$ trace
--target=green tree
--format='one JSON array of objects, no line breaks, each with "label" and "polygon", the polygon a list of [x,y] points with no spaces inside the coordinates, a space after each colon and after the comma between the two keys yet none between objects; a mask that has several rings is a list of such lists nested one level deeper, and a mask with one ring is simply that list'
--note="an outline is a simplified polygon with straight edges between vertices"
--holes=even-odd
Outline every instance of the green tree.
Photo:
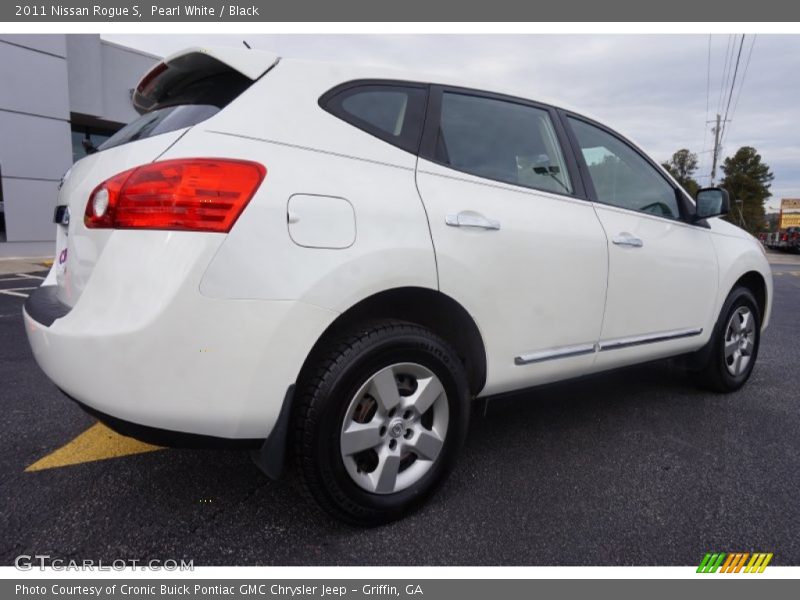
[{"label": "green tree", "polygon": [[661,164],[693,198],[700,187],[699,183],[694,178],[694,173],[696,172],[698,165],[697,155],[684,148],[679,150],[673,154],[670,160]]},{"label": "green tree", "polygon": [[726,177],[719,184],[728,191],[731,198],[731,213],[727,216],[728,220],[743,227],[751,233],[755,233],[763,229],[765,221],[764,203],[771,196],[770,189],[774,175],[755,148],[744,145],[733,156],[725,159],[722,165],[722,170]]}]

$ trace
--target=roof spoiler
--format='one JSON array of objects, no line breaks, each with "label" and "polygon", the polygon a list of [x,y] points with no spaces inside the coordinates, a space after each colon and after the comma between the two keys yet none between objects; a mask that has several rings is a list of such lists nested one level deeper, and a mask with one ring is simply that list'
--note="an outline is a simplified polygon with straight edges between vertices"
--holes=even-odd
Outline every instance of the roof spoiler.
[{"label": "roof spoiler", "polygon": [[254,81],[260,77],[278,62],[280,57],[274,53],[256,50],[222,47],[193,47],[178,52],[167,57],[152,67],[141,79],[133,91],[132,102],[135,109],[140,114],[148,112],[169,92],[178,87],[182,87],[209,76],[233,70]]}]

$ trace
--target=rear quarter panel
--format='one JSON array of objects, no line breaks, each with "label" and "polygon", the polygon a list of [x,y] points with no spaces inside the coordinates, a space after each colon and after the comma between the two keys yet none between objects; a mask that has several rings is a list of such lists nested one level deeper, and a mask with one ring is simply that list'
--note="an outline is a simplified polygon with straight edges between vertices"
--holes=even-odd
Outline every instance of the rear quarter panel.
[{"label": "rear quarter panel", "polygon": [[[318,106],[318,98],[334,85],[358,77],[324,64],[282,62],[221,113],[192,129],[162,157],[168,159],[189,156],[211,156],[241,158],[262,163],[268,171],[264,182],[212,260],[200,285],[201,293],[210,297],[279,300],[298,300],[340,312],[378,291],[405,286],[437,288],[436,265],[426,215],[416,190],[415,175],[416,157],[356,128],[327,113]],[[308,248],[293,242],[287,222],[287,203],[293,194],[326,195],[345,199],[353,206],[356,234],[354,243],[347,248]]]}]

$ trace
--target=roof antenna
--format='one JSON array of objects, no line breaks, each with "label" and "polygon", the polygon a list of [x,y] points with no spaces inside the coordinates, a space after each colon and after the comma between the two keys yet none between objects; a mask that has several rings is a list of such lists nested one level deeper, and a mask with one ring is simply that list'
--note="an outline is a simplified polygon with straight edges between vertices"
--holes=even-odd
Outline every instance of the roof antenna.
[{"label": "roof antenna", "polygon": [[242,40],[242,41],[244,45],[247,49],[252,49],[250,45],[248,44],[246,40]]}]

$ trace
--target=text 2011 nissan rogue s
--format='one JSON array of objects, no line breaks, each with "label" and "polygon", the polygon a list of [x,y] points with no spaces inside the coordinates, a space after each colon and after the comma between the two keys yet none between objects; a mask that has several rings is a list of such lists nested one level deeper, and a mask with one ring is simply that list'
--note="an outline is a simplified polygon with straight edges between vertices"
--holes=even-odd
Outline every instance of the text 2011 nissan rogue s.
[{"label": "text 2011 nissan rogue s", "polygon": [[330,514],[354,524],[375,524],[398,518],[425,500],[451,469],[466,435],[471,399],[660,358],[684,355],[704,385],[724,393],[739,389],[752,372],[772,302],[772,274],[758,242],[719,217],[729,209],[726,191],[705,187],[693,201],[666,172],[631,142],[597,121],[554,105],[413,74],[289,59],[254,50],[192,48],[165,59],[143,76],[132,99],[141,116],[71,168],[59,192],[57,263],[24,307],[28,337],[38,364],[64,393],[119,432],[163,445],[238,444],[254,447],[257,464],[270,476],[279,475],[291,455],[308,492]]}]

